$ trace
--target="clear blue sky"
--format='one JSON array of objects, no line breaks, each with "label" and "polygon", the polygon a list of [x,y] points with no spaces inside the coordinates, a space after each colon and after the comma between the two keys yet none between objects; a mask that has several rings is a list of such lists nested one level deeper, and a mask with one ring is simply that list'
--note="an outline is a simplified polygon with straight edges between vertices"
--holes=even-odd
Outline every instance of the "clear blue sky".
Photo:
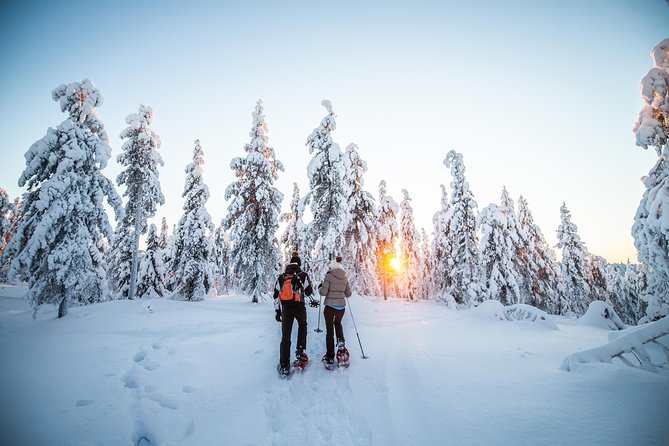
[{"label": "clear blue sky", "polygon": [[285,194],[284,211],[288,206],[295,181],[304,195],[308,186],[306,138],[326,114],[320,100],[330,99],[339,120],[333,139],[343,148],[354,141],[369,167],[365,186],[376,198],[379,180],[386,179],[391,194],[399,203],[403,187],[411,193],[417,226],[432,232],[431,217],[440,207],[440,184],[452,180],[442,161],[451,148],[463,153],[467,176],[480,208],[498,201],[504,184],[514,199],[523,194],[549,242],[554,245],[560,206],[565,201],[588,249],[612,262],[637,259],[630,230],[643,189],[639,180],[655,163],[655,154],[635,147],[632,129],[641,106],[638,83],[653,65],[648,52],[669,34],[669,5],[663,0],[593,1],[385,1],[291,2],[75,1],[43,2],[12,0],[0,3],[0,184],[14,197],[21,192],[17,185],[28,147],[65,118],[50,93],[57,85],[91,78],[106,99],[98,113],[106,126],[113,151],[106,175],[115,180],[125,116],[136,111],[140,102],[155,109],[155,130],[161,137],[165,165],[160,174],[167,203],[157,213],[173,225],[181,215],[184,168],[191,160],[194,140],[200,138],[205,154],[205,180],[212,194],[207,206],[217,226],[227,210],[223,192],[234,176],[228,165],[233,157],[243,156],[256,99],[263,98],[271,143],[286,168],[276,186]]}]

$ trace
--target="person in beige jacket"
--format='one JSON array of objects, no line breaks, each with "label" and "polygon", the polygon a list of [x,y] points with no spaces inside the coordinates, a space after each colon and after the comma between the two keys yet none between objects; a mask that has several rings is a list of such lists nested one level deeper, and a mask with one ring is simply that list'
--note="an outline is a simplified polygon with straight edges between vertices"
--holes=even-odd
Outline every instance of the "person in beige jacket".
[{"label": "person in beige jacket", "polygon": [[341,322],[345,312],[346,300],[352,293],[346,274],[341,264],[342,258],[338,256],[330,265],[330,269],[326,274],[318,289],[321,296],[325,296],[324,305],[324,319],[326,327],[326,353],[322,360],[329,365],[334,364],[335,348],[335,333],[337,341],[337,348],[345,348],[345,341],[342,323]]}]

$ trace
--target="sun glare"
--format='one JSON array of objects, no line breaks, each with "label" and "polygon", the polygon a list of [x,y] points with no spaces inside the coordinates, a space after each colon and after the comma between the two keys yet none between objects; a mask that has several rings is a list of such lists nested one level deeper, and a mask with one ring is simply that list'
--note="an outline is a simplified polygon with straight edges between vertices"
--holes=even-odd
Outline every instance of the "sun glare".
[{"label": "sun glare", "polygon": [[396,271],[399,271],[401,266],[400,261],[397,257],[393,257],[390,262],[391,267]]}]

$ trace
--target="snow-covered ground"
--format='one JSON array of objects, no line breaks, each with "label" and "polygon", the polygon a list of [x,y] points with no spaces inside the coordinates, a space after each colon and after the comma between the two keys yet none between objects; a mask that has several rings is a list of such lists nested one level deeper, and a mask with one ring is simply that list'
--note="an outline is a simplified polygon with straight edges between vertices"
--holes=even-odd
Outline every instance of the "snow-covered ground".
[{"label": "snow-covered ground", "polygon": [[344,320],[351,360],[350,369],[326,372],[318,361],[324,352],[324,334],[315,333],[318,311],[309,307],[308,353],[313,362],[305,372],[283,381],[276,374],[280,326],[275,320],[271,301],[253,304],[244,296],[218,297],[196,303],[168,300],[117,301],[70,309],[66,318],[57,320],[54,307],[44,306],[34,322],[22,288],[0,285],[0,443],[4,445],[426,445],[669,445],[669,377],[616,364],[579,364],[570,373],[559,368],[566,355],[607,343],[609,330],[555,317],[557,327],[528,321],[500,321],[486,305],[469,311],[453,311],[436,302],[386,301],[356,297],[349,300],[367,359],[362,359],[349,311]]}]

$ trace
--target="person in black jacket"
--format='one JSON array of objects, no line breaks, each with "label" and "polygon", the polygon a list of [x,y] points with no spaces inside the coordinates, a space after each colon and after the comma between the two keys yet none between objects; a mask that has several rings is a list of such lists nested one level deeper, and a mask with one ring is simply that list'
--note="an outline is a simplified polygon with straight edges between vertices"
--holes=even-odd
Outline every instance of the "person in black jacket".
[{"label": "person in black jacket", "polygon": [[[282,337],[280,345],[280,351],[279,372],[284,375],[288,374],[290,369],[290,354],[292,329],[294,320],[298,321],[298,328],[296,352],[296,362],[305,365],[308,360],[305,352],[307,337],[307,316],[304,296],[311,296],[313,291],[312,283],[307,273],[301,270],[301,259],[294,252],[290,262],[286,265],[285,272],[278,276],[274,291],[275,319],[282,323]],[[300,296],[300,300],[281,300],[279,296],[288,275],[298,278],[297,286]]]}]

